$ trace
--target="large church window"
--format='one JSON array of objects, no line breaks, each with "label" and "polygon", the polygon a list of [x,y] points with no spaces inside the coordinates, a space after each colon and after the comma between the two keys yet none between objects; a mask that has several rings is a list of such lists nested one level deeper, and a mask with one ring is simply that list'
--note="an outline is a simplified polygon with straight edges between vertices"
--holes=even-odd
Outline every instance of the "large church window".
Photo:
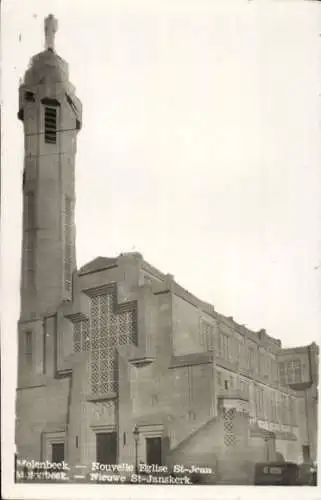
[{"label": "large church window", "polygon": [[[115,320],[112,325],[110,322],[112,311],[112,295],[101,295],[92,298],[91,317],[92,336],[91,351],[91,384],[93,394],[98,394],[112,392],[116,391],[116,382],[115,378],[116,364],[115,348],[117,339],[115,328]],[[111,327],[110,331],[107,333],[108,326]]]},{"label": "large church window", "polygon": [[45,143],[47,143],[56,144],[57,128],[57,109],[54,107],[45,106]]},{"label": "large church window", "polygon": [[112,392],[116,392],[118,384],[117,377],[117,346],[133,343],[136,344],[137,332],[136,307],[131,306],[122,310],[116,310],[116,294],[112,291],[105,294],[91,296],[91,301],[90,316],[89,320],[76,321],[74,324],[74,348],[75,352],[89,351],[89,373],[91,392],[93,396],[100,396]]},{"label": "large church window", "polygon": [[69,294],[72,289],[72,249],[73,251],[72,245],[73,241],[72,236],[72,201],[70,197],[66,196],[65,198],[64,225],[64,233],[65,237],[64,248],[64,279],[65,289]]}]

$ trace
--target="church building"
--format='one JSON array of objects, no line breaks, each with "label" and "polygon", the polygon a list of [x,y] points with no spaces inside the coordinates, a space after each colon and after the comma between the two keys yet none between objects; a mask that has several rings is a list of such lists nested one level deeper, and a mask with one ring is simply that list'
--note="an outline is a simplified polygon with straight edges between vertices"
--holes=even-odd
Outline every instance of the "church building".
[{"label": "church building", "polygon": [[23,232],[21,282],[21,312],[18,327],[18,380],[16,406],[16,444],[18,457],[37,461],[68,462],[72,474],[81,465],[87,475],[93,464],[140,464],[201,466],[218,471],[213,481],[249,481],[249,471],[255,462],[279,459],[301,462],[316,459],[317,422],[318,347],[314,344],[290,349],[283,349],[280,340],[271,337],[263,330],[255,332],[218,313],[213,306],[202,301],[180,286],[172,275],[163,273],[151,265],[138,253],[126,253],[111,257],[99,256],[79,269],[76,264],[75,231],[75,163],[77,140],[81,140],[82,105],[69,78],[68,65],[55,51],[54,42],[57,22],[51,14],[45,21],[45,50],[34,56],[19,88],[19,118],[22,122],[25,141],[22,187],[23,205]]}]

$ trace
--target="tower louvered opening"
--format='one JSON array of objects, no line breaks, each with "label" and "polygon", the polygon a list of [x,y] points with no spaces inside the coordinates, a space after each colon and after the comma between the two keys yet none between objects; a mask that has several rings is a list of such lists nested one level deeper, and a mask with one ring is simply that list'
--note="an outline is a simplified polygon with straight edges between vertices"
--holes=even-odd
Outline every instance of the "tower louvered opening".
[{"label": "tower louvered opening", "polygon": [[56,144],[57,134],[57,109],[54,107],[50,107],[46,106],[45,109],[45,143]]}]

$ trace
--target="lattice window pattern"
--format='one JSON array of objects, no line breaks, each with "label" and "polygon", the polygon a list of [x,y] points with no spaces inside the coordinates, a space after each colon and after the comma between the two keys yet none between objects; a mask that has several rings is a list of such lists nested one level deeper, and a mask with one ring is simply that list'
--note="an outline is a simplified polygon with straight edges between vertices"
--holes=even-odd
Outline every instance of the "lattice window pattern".
[{"label": "lattice window pattern", "polygon": [[114,312],[116,296],[113,292],[102,295],[98,295],[91,298],[90,321],[79,321],[74,324],[74,352],[89,351],[90,380],[91,388],[93,395],[99,395],[117,391],[118,384],[117,377],[117,365],[116,346],[135,343],[136,335],[136,310]]},{"label": "lattice window pattern", "polygon": [[79,352],[88,351],[89,349],[90,344],[89,333],[89,325],[88,321],[78,321],[74,323],[74,350],[75,352]]},{"label": "lattice window pattern", "polygon": [[234,427],[233,422],[235,415],[235,409],[225,409],[224,414],[224,442],[227,447],[236,447],[237,445],[237,439],[234,431]]},{"label": "lattice window pattern", "polygon": [[103,417],[108,419],[109,423],[114,423],[115,415],[115,405],[114,401],[105,401],[97,403],[96,403],[94,408],[93,411],[93,415],[95,419],[99,419]]}]

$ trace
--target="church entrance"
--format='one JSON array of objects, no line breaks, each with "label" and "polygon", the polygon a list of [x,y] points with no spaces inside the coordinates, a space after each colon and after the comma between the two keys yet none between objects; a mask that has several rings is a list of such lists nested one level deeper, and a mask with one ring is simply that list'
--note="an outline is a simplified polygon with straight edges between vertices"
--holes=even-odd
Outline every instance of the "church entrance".
[{"label": "church entrance", "polygon": [[52,443],[51,448],[52,446],[52,454],[51,461],[54,463],[59,463],[63,462],[64,458],[64,443]]},{"label": "church entrance", "polygon": [[117,432],[110,432],[108,433],[96,433],[96,461],[103,464],[117,464]]},{"label": "church entrance", "polygon": [[146,438],[146,461],[148,465],[162,465],[162,438],[160,437],[152,437],[150,438]]}]

